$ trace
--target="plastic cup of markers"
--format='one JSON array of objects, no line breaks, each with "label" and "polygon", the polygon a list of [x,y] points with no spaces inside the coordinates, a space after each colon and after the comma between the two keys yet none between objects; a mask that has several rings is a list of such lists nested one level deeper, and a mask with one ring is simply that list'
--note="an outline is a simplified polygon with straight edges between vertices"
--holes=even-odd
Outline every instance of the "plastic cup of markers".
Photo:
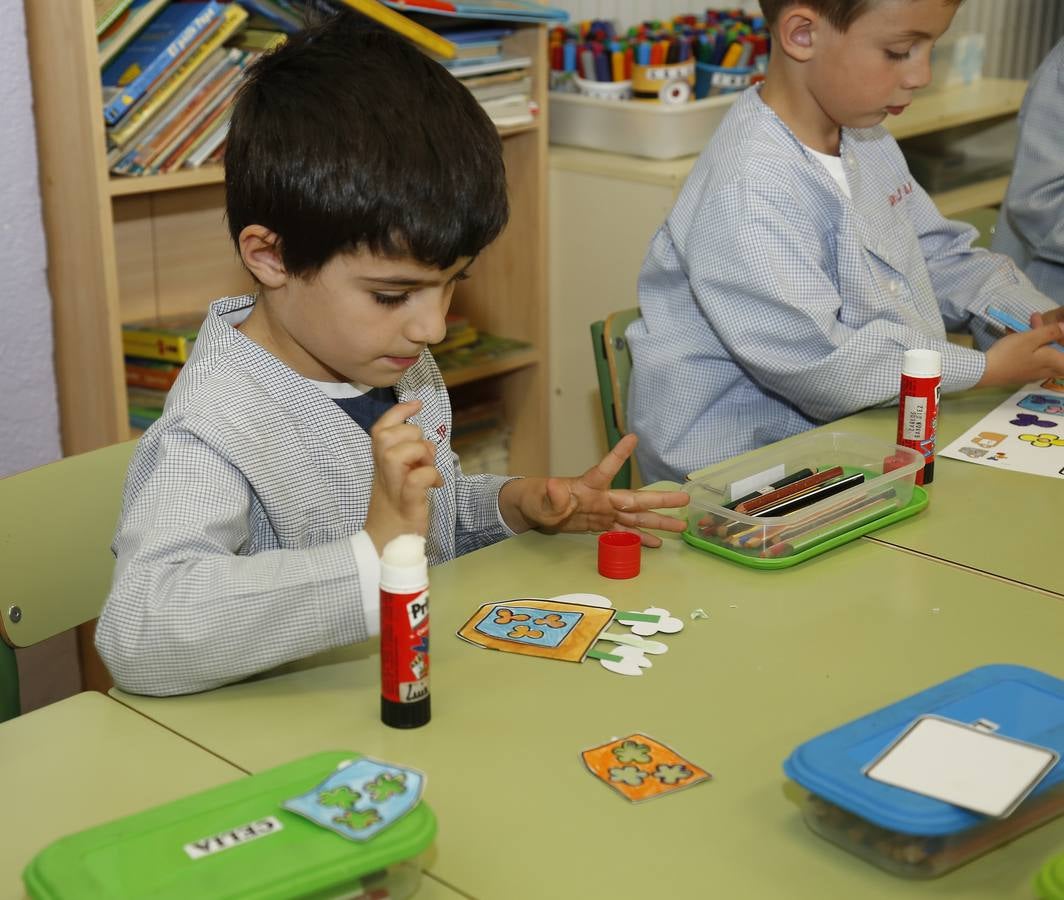
[{"label": "plastic cup of markers", "polygon": [[641,561],[641,537],[633,532],[619,531],[611,531],[600,534],[598,542],[598,571],[603,576],[616,579],[632,578],[639,574]]},{"label": "plastic cup of markers", "polygon": [[620,101],[632,99],[633,93],[631,80],[621,81],[602,82],[589,80],[574,75],[573,79],[580,94],[594,99]]},{"label": "plastic cup of markers", "polygon": [[744,90],[750,86],[752,77],[759,70],[754,66],[726,68],[705,63],[697,62],[695,76],[695,100]]}]

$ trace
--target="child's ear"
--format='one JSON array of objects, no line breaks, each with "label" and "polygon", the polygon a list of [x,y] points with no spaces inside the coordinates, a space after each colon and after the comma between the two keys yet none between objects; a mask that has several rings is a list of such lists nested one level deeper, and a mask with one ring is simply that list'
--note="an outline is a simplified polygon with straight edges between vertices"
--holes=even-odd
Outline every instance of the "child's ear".
[{"label": "child's ear", "polygon": [[261,225],[248,225],[239,233],[238,244],[241,258],[244,264],[258,282],[269,288],[280,288],[285,284],[288,275],[281,257],[278,235]]},{"label": "child's ear", "polygon": [[774,45],[780,48],[787,55],[799,62],[805,62],[813,55],[814,33],[820,21],[820,16],[817,11],[803,5],[793,5],[785,8],[778,23]]}]

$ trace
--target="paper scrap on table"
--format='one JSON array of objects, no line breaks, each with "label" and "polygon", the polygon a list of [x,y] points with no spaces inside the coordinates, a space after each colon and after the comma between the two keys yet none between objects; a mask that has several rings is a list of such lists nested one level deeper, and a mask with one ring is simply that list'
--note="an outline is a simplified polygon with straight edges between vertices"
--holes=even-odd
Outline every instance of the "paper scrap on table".
[{"label": "paper scrap on table", "polygon": [[1060,760],[1056,751],[993,733],[972,725],[928,714],[919,718],[863,772],[872,779],[989,816],[1002,817],[1010,814]]},{"label": "paper scrap on table", "polygon": [[1064,479],[1064,378],[1056,377],[1026,385],[968,429],[956,440],[939,452],[940,456],[997,468]]},{"label": "paper scrap on table", "polygon": [[712,775],[666,746],[644,734],[637,733],[582,751],[581,758],[589,772],[632,802],[644,801],[683,789],[711,779]]}]

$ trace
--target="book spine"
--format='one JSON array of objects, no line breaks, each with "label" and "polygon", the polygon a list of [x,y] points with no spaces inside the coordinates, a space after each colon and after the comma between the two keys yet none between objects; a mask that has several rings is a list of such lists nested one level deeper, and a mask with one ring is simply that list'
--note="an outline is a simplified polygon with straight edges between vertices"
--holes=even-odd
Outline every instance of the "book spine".
[{"label": "book spine", "polygon": [[124,331],[123,336],[123,351],[124,355],[181,363],[186,362],[193,343],[184,336],[150,331]]},{"label": "book spine", "polygon": [[182,53],[193,42],[222,14],[222,7],[214,0],[209,0],[209,5],[202,10],[142,71],[127,84],[119,87],[115,95],[105,104],[104,113],[106,123],[114,125],[129,108],[145,93],[148,88]]},{"label": "book spine", "polygon": [[177,364],[168,369],[135,365],[127,362],[125,366],[125,379],[127,387],[136,388],[143,388],[164,391],[168,391],[173,385],[181,369]]}]

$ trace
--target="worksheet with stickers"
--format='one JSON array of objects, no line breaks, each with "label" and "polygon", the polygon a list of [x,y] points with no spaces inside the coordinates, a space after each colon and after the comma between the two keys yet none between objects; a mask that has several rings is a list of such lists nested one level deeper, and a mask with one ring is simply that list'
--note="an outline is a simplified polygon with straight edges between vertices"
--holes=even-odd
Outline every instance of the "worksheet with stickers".
[{"label": "worksheet with stickers", "polygon": [[1064,479],[1064,377],[1028,384],[967,430],[937,455],[1003,469]]}]

